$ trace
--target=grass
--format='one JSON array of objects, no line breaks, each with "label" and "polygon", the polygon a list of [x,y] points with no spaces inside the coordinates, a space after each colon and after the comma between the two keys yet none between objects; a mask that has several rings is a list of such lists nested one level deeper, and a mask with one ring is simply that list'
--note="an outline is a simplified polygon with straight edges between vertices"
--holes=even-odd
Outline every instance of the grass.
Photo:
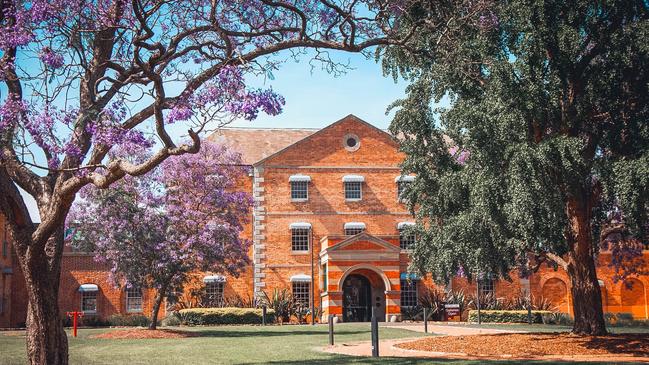
[{"label": "grass", "polygon": [[[199,332],[200,336],[180,339],[120,340],[93,339],[89,336],[109,331],[117,331],[121,329],[80,329],[78,338],[70,338],[70,364],[154,364],[158,365],[173,364],[320,364],[373,364],[377,361],[369,358],[341,356],[321,352],[317,350],[328,342],[327,327],[323,325],[311,326],[290,326],[266,326],[182,327],[183,330]],[[24,333],[16,332],[0,332],[0,365],[26,364]],[[366,341],[370,339],[369,323],[339,324],[336,328],[336,344],[357,341]],[[382,358],[381,363],[394,365],[409,364],[513,364],[521,362],[505,361],[473,361],[434,359]],[[385,327],[380,329],[380,339],[421,337],[423,334],[402,329]]]}]

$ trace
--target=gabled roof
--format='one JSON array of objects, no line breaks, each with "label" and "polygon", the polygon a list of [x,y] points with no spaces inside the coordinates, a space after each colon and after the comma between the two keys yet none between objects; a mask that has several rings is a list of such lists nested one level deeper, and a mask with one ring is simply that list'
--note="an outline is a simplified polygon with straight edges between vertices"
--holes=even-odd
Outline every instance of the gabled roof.
[{"label": "gabled roof", "polygon": [[375,130],[386,136],[386,139],[392,142],[397,149],[398,147],[398,142],[392,135],[385,131],[363,120],[352,114],[349,114],[343,118],[297,141],[277,151],[254,163],[254,165],[262,165],[265,161],[283,153],[284,152],[296,146],[300,145],[309,141],[315,137],[320,135],[324,133],[335,126],[341,123],[352,121],[358,122],[365,125],[370,128]]},{"label": "gabled roof", "polygon": [[270,128],[266,129],[244,128],[221,128],[206,138],[207,140],[224,145],[242,154],[242,162],[247,165],[252,165],[257,162],[312,134],[316,133],[319,129],[294,129]]},{"label": "gabled roof", "polygon": [[394,245],[387,241],[380,238],[367,233],[364,231],[360,233],[350,237],[330,247],[325,248],[328,251],[335,251],[341,249],[354,243],[360,241],[364,241],[371,242],[389,251],[401,252],[400,247]]}]

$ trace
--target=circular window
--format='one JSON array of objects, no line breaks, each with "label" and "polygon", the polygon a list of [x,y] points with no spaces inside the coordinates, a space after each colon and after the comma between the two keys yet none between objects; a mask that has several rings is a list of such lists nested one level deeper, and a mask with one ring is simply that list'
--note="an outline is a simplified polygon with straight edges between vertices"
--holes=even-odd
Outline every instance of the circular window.
[{"label": "circular window", "polygon": [[348,134],[344,136],[343,140],[343,144],[345,148],[349,151],[355,151],[359,149],[360,145],[360,140],[358,136],[354,134]]}]

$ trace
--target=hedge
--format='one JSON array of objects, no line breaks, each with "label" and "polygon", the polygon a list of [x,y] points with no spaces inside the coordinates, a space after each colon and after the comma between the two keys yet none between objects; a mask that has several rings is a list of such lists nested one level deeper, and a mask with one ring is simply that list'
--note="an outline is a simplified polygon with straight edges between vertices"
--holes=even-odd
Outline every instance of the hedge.
[{"label": "hedge", "polygon": [[[481,310],[481,322],[508,323],[528,323],[528,310]],[[546,323],[545,318],[552,316],[553,312],[541,310],[531,310],[532,318],[532,323]],[[470,310],[468,318],[470,322],[478,322],[477,310]]]},{"label": "hedge", "polygon": [[[179,317],[182,325],[215,325],[238,324],[262,324],[262,309],[250,308],[193,308],[191,309],[183,309],[179,311]],[[274,321],[274,311],[268,308],[266,318],[269,323]]]}]

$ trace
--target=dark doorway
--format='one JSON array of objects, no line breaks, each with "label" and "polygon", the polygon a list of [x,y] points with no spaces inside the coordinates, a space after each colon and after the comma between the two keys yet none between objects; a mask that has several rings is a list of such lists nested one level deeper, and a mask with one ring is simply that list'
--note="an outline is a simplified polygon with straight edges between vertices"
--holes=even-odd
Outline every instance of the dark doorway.
[{"label": "dark doorway", "polygon": [[354,274],[348,276],[343,283],[343,322],[365,322],[370,320],[371,314],[371,287],[368,279],[361,275]]}]

